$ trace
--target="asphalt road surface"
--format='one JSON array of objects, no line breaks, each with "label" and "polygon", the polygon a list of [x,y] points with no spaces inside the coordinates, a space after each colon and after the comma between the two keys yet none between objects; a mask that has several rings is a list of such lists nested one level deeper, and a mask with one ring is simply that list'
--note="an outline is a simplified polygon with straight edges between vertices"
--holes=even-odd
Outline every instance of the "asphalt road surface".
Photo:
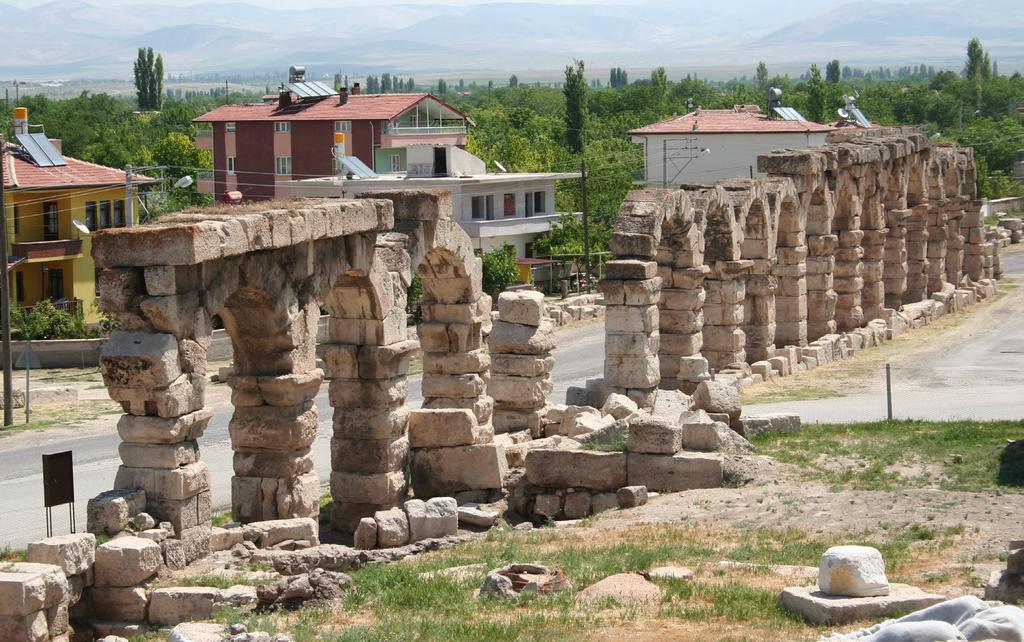
[{"label": "asphalt road surface", "polygon": [[[45,537],[45,510],[43,506],[41,454],[73,450],[74,464],[77,527],[80,532],[85,529],[87,499],[113,487],[114,476],[119,465],[118,448],[120,441],[115,428],[117,416],[111,415],[100,422],[100,426],[83,430],[61,429],[19,434],[0,440],[0,546],[22,547],[29,542]],[[555,351],[556,364],[553,374],[556,383],[552,398],[564,400],[567,387],[601,376],[603,365],[603,325],[599,322],[563,329],[558,332],[559,347]],[[232,454],[228,426],[232,411],[225,386],[209,386],[207,404],[214,408],[214,416],[200,441],[202,459],[210,467],[214,507],[230,507],[230,481],[232,474]],[[328,482],[330,473],[330,440],[332,429],[332,410],[328,402],[325,385],[317,399],[320,427],[318,437],[313,447],[317,471],[323,484]],[[69,532],[69,510],[66,505],[53,509],[54,533]],[[418,407],[422,404],[419,375],[410,378],[409,407]]]}]

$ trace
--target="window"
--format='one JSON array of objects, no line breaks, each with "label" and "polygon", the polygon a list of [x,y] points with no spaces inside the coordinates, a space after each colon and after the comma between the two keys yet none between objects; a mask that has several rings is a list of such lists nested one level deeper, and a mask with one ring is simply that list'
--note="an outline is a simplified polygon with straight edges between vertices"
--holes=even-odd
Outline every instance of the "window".
[{"label": "window", "polygon": [[534,244],[529,242],[525,243],[524,250],[524,258],[534,258]]},{"label": "window", "polygon": [[507,193],[503,195],[503,212],[504,216],[509,217],[516,215],[516,198],[514,193]]},{"label": "window", "polygon": [[53,300],[64,298],[64,289],[63,270],[50,268],[47,272],[48,290],[48,297]]},{"label": "window", "polygon": [[58,240],[59,236],[58,203],[54,201],[43,202],[43,213],[44,241]]},{"label": "window", "polygon": [[113,223],[114,227],[126,227],[125,212],[125,200],[118,200],[113,202]]},{"label": "window", "polygon": [[390,156],[391,172],[398,172],[402,171],[402,165],[401,156],[398,154],[392,154]]},{"label": "window", "polygon": [[227,175],[235,175],[236,171],[236,156],[227,156]]},{"label": "window", "polygon": [[334,121],[334,131],[337,133],[347,133],[351,132],[352,128],[352,122],[347,120],[342,121]]},{"label": "window", "polygon": [[494,219],[494,195],[487,195],[485,198],[485,203],[486,217],[489,221]]},{"label": "window", "polygon": [[288,133],[290,130],[290,122],[286,121],[275,121],[274,125],[274,129],[275,133]]},{"label": "window", "polygon": [[24,276],[22,272],[15,272],[15,280],[16,300],[19,302],[24,302],[25,297],[24,290]]},{"label": "window", "polygon": [[16,204],[13,209],[13,229],[15,234],[18,234],[20,231],[19,212],[19,208]]},{"label": "window", "polygon": [[234,122],[226,122],[225,127],[225,131],[228,133],[235,133],[236,131],[236,123]]},{"label": "window", "polygon": [[536,214],[546,213],[546,192],[542,191],[534,192],[533,198],[534,202],[533,211]]},{"label": "window", "polygon": [[292,158],[289,156],[280,156],[275,158],[276,164],[276,174],[279,176],[290,176],[292,171]]},{"label": "window", "polygon": [[111,201],[102,201],[99,205],[99,225],[100,229],[105,229],[111,227]]},{"label": "window", "polygon": [[97,202],[86,202],[85,207],[85,226],[91,231],[95,231],[97,228]]},{"label": "window", "polygon": [[473,219],[483,219],[485,216],[485,204],[483,196],[473,196],[471,200],[471,215]]}]

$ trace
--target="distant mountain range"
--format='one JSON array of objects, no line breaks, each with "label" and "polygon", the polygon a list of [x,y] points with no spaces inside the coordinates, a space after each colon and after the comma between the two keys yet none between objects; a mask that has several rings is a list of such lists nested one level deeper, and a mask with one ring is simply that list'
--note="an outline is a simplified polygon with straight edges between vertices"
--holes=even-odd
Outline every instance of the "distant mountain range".
[{"label": "distant mountain range", "polygon": [[960,64],[968,38],[978,35],[1005,72],[1024,65],[1024,3],[1019,0],[933,0],[929,2],[850,2],[846,0],[733,0],[720,5],[672,0],[645,0],[607,4],[511,3],[361,6],[308,9],[273,9],[245,3],[204,3],[188,6],[152,2],[108,8],[77,0],[57,0],[28,10],[0,2],[0,78],[129,78],[137,46],[150,46],[163,53],[168,73],[241,73],[285,70],[295,62],[325,74],[339,70],[355,76],[386,71],[417,75],[553,72],[577,57],[586,60],[590,68],[667,66],[670,70],[692,70],[715,76],[715,69],[752,69],[759,59],[774,67],[800,68],[835,57],[850,65]]}]

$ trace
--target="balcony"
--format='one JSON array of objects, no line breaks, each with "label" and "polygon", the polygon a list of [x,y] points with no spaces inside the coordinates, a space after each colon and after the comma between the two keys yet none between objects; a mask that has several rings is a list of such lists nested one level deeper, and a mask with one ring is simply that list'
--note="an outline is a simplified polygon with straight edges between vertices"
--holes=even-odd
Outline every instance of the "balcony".
[{"label": "balcony", "polygon": [[196,132],[195,140],[195,144],[198,149],[213,150],[213,129],[201,129]]},{"label": "balcony", "polygon": [[[55,309],[69,313],[73,316],[77,316],[80,312],[84,311],[83,302],[79,299],[71,299],[64,298],[57,300],[50,300]],[[21,309],[27,311],[31,311],[34,306],[22,306]]]},{"label": "balcony", "polygon": [[428,136],[451,135],[463,135],[467,133],[467,129],[465,125],[434,126],[401,126],[389,124],[385,126],[383,133],[387,135],[396,136]]},{"label": "balcony", "polygon": [[520,216],[496,217],[492,220],[482,219],[472,219],[460,220],[459,223],[471,238],[494,238],[530,234],[538,234],[551,230],[551,224],[559,221],[561,214],[557,213],[540,213],[528,217]]},{"label": "balcony", "polygon": [[28,261],[57,260],[82,256],[82,239],[68,239],[66,240],[58,240],[12,243],[11,250],[11,256],[23,257]]}]

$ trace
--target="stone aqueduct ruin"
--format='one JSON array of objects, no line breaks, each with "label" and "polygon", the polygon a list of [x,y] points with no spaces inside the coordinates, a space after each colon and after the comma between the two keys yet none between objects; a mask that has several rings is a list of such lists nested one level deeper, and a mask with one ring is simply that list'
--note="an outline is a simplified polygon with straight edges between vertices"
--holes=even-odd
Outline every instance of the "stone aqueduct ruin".
[{"label": "stone aqueduct ruin", "polygon": [[[418,498],[501,487],[505,464],[490,422],[495,403],[487,395],[490,360],[482,341],[490,323],[491,300],[481,289],[481,266],[465,233],[451,217],[451,195],[441,192],[395,192],[364,200],[299,201],[285,209],[175,214],[149,225],[97,233],[92,250],[100,268],[103,306],[121,323],[104,350],[101,365],[110,396],[125,407],[117,428],[122,440],[116,488],[144,488],[149,512],[159,521],[170,521],[182,540],[208,540],[211,511],[209,470],[199,457],[198,439],[212,415],[203,398],[212,316],[222,318],[235,350],[230,431],[233,450],[232,515],[241,522],[316,515],[321,490],[310,449],[317,432],[316,393],[327,376],[333,416],[331,492],[333,527],[351,531],[361,518],[401,503],[411,486]],[[971,150],[933,146],[916,131],[879,130],[842,137],[822,149],[774,153],[758,159],[766,178],[632,192],[621,206],[602,289],[607,307],[604,394],[620,392],[649,407],[659,387],[691,390],[714,371],[771,358],[777,346],[806,346],[809,340],[890,317],[899,307],[951,289],[965,275],[976,281],[993,276],[994,248],[984,240]],[[408,438],[410,421],[444,422],[452,426],[451,442],[412,449]],[[415,341],[406,337],[406,291],[415,273],[423,281],[423,316]],[[406,409],[409,360],[422,349],[424,409]],[[319,347],[327,372],[316,367],[316,332],[322,306],[330,316],[328,343]]]}]

